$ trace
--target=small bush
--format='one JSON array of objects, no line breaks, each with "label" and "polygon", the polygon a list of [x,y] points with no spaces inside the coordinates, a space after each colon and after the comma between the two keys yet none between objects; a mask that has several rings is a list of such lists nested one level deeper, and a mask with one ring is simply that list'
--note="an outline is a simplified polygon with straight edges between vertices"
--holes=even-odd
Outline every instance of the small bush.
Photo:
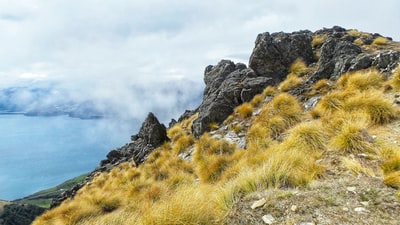
[{"label": "small bush", "polygon": [[240,117],[245,118],[250,117],[252,114],[253,110],[253,106],[249,103],[243,103],[242,105],[238,106],[235,110],[236,113],[239,114]]},{"label": "small bush", "polygon": [[377,39],[376,37],[372,43],[374,45],[384,45],[388,44],[389,40],[387,38],[381,37],[377,37]]},{"label": "small bush", "polygon": [[291,90],[297,87],[303,82],[301,78],[299,78],[296,74],[290,73],[284,81],[280,83],[279,88],[282,92],[286,92]]}]

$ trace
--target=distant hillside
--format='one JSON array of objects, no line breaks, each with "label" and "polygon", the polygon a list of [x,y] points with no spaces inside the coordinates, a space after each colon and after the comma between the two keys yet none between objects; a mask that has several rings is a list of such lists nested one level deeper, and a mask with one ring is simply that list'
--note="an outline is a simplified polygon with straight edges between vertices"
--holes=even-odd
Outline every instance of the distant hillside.
[{"label": "distant hillside", "polygon": [[282,224],[398,224],[400,207],[400,43],[380,35],[335,27],[316,31],[302,31],[290,33],[263,33],[258,35],[248,66],[223,59],[216,65],[206,67],[204,77],[206,86],[202,103],[197,109],[186,111],[177,121],[173,120],[168,128],[161,124],[151,112],[137,135],[132,135],[131,142],[109,153],[96,170],[89,174],[88,179],[65,194],[56,198],[52,208],[34,221],[32,225],[62,224],[97,225],[108,224]]},{"label": "distant hillside", "polygon": [[72,188],[77,184],[81,182],[85,179],[88,174],[83,174],[79,176],[66,181],[61,184],[51,188],[44,190],[38,192],[20,199],[15,200],[12,202],[17,203],[30,204],[38,206],[44,208],[49,208],[51,203],[52,199],[59,195],[65,191],[70,189]]}]

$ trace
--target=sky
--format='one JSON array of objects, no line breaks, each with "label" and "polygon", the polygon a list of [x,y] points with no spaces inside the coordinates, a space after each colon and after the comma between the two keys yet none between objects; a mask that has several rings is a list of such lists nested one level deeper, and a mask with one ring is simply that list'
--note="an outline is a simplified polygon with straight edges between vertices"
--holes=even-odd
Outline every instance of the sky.
[{"label": "sky", "polygon": [[328,1],[314,0],[303,1],[285,0],[131,0],[0,0],[0,88],[16,86],[44,86],[51,85],[68,93],[69,98],[86,100],[93,99],[104,107],[116,110],[126,117],[144,118],[148,111],[163,112],[163,120],[179,116],[185,108],[193,108],[199,105],[204,86],[203,79],[204,68],[208,65],[217,63],[222,59],[229,59],[238,62],[247,63],[253,48],[257,34],[264,32],[289,32],[307,29],[313,31],[335,25],[388,36],[400,42],[400,0],[367,1],[363,0],[332,0]]}]

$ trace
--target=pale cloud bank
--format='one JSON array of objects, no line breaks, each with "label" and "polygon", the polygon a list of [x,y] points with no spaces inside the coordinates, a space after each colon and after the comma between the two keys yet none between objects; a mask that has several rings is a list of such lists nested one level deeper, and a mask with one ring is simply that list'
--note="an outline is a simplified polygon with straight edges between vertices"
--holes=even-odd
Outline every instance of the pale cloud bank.
[{"label": "pale cloud bank", "polygon": [[175,118],[185,108],[195,107],[199,102],[203,86],[203,69],[210,64],[215,64],[221,59],[229,59],[246,63],[254,46],[254,41],[258,33],[283,31],[288,32],[307,29],[314,31],[322,28],[337,25],[369,32],[376,32],[400,41],[400,31],[398,27],[400,20],[400,2],[395,0],[369,1],[332,1],[256,0],[252,1],[236,0],[206,0],[202,1],[154,0],[143,1],[127,0],[103,1],[93,0],[0,0],[0,83],[0,87],[32,85],[44,86],[48,84],[67,92],[71,98],[87,100],[92,99],[97,101],[101,107],[113,109],[128,117],[142,118],[150,111],[165,111]]}]

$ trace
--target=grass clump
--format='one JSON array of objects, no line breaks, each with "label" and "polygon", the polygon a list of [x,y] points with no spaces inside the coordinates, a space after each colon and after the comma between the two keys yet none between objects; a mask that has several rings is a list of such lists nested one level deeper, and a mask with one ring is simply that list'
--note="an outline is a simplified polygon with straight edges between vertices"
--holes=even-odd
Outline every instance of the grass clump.
[{"label": "grass clump", "polygon": [[208,134],[201,135],[201,137],[197,143],[196,142],[195,151],[193,157],[193,161],[196,165],[197,174],[201,182],[210,183],[216,182],[231,165],[235,158],[234,153],[236,149],[236,146],[228,143],[226,141],[213,138]]},{"label": "grass clump", "polygon": [[167,196],[163,199],[157,205],[153,205],[146,216],[141,217],[137,224],[150,224],[154,225],[177,224],[186,224],[190,225],[205,224],[220,224],[219,220],[222,216],[222,211],[217,207],[213,200],[214,189],[211,186],[201,185],[197,187],[187,186],[180,187],[175,194],[171,196]]},{"label": "grass clump", "polygon": [[400,171],[395,171],[397,172],[393,172],[386,175],[384,179],[384,183],[389,186],[398,189],[400,189]]},{"label": "grass clump", "polygon": [[354,159],[351,159],[347,157],[342,157],[341,160],[342,165],[346,168],[348,169],[356,175],[363,174],[373,177],[375,177],[375,174],[373,170],[367,167],[364,167],[361,163]]},{"label": "grass clump", "polygon": [[381,37],[377,37],[377,39],[376,37],[372,43],[374,45],[379,45],[377,46],[381,45],[385,45],[388,44],[389,40],[387,38]]},{"label": "grass clump", "polygon": [[390,100],[384,96],[381,92],[375,90],[371,90],[366,92],[359,92],[355,93],[351,98],[346,99],[345,103],[343,107],[345,111],[350,112],[358,111],[362,111],[366,112],[369,116],[371,123],[378,125],[385,124],[397,118],[398,113],[398,109],[394,106]]},{"label": "grass clump", "polygon": [[307,70],[307,64],[303,61],[305,60],[300,59],[296,59],[291,65],[289,68],[289,70],[290,74],[294,74],[298,76],[304,75],[304,74]]},{"label": "grass clump", "polygon": [[322,34],[320,35],[315,35],[313,38],[312,43],[311,43],[313,48],[315,48],[321,46],[325,41],[327,37],[327,34]]},{"label": "grass clump", "polygon": [[361,123],[353,122],[345,122],[332,139],[331,142],[331,146],[341,152],[346,153],[355,153],[374,152],[374,147],[370,137],[365,129],[365,124]]},{"label": "grass clump", "polygon": [[236,106],[235,112],[242,118],[246,118],[251,116],[253,112],[253,107],[251,103],[247,103],[247,102],[241,105],[237,107]]},{"label": "grass clump", "polygon": [[392,89],[399,90],[400,90],[400,67],[398,67],[392,75],[389,81],[389,84],[394,88]]},{"label": "grass clump", "polygon": [[381,88],[383,83],[383,76],[375,69],[370,69],[365,71],[365,70],[354,72],[348,73],[341,76],[338,81],[338,84],[343,87],[347,88],[351,90],[356,90],[363,91],[369,89],[373,89],[371,88],[377,89]]},{"label": "grass clump", "polygon": [[297,74],[292,73],[287,76],[287,77],[284,81],[280,83],[279,88],[282,92],[286,92],[291,90],[297,87],[303,82],[301,78],[299,78]]},{"label": "grass clump", "polygon": [[319,121],[314,121],[312,122],[304,122],[297,125],[288,131],[289,135],[286,141],[289,145],[300,150],[302,150],[307,153],[314,152],[321,152],[326,149],[326,143],[328,139],[327,135],[323,129],[321,129],[322,125]]}]

